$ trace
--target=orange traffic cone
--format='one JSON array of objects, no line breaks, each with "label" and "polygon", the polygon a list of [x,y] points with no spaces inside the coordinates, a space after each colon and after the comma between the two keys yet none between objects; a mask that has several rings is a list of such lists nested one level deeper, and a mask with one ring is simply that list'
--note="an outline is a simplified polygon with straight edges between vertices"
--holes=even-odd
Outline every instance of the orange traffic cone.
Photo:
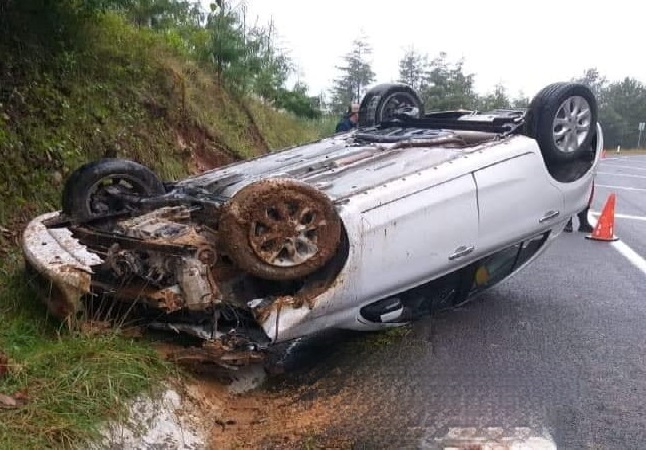
[{"label": "orange traffic cone", "polygon": [[603,159],[606,158],[606,150],[604,150],[606,149],[602,150],[601,158]]},{"label": "orange traffic cone", "polygon": [[619,239],[614,236],[614,220],[615,198],[615,193],[610,194],[601,214],[598,219],[597,223],[593,230],[592,234],[585,237],[588,239],[603,241],[615,241]]}]

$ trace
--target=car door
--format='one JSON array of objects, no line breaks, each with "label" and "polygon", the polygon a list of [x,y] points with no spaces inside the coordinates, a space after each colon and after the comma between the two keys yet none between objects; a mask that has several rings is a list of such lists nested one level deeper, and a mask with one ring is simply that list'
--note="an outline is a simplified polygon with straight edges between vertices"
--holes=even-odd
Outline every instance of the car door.
[{"label": "car door", "polygon": [[363,213],[362,220],[364,229],[362,254],[359,275],[361,290],[360,297],[373,299],[400,292],[446,273],[470,261],[478,240],[478,213],[476,187],[473,177],[470,173],[434,186],[412,193],[398,200]]},{"label": "car door", "polygon": [[477,253],[483,255],[520,241],[543,230],[547,230],[564,217],[560,216],[564,206],[563,194],[552,182],[540,155],[536,153],[527,153],[476,171],[474,175],[478,187],[479,227],[479,247]]}]

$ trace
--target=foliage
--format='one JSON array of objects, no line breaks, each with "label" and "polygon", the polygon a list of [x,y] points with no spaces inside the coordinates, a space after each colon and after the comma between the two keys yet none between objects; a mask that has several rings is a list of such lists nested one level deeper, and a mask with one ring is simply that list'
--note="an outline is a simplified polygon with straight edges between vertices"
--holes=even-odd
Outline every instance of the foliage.
[{"label": "foliage", "polygon": [[437,110],[468,109],[474,107],[477,102],[477,97],[473,89],[474,78],[474,74],[464,74],[463,67],[464,62],[461,60],[451,64],[447,59],[447,54],[442,52],[430,62],[429,67],[424,79],[424,85],[420,91],[420,95],[428,111]]},{"label": "foliage", "polygon": [[[17,12],[42,11],[36,16],[42,18],[46,25],[38,25],[41,30],[69,30],[65,33],[42,33],[43,42],[62,43],[66,49],[83,41],[74,35],[91,20],[95,20],[107,12],[116,12],[137,27],[148,29],[160,35],[181,55],[215,71],[219,86],[240,96],[252,93],[271,102],[277,101],[288,106],[297,103],[311,103],[311,108],[295,107],[289,110],[297,114],[303,112],[306,117],[316,117],[321,114],[299,87],[288,89],[286,83],[293,70],[293,63],[275,43],[275,32],[272,22],[267,26],[247,26],[246,9],[243,2],[235,4],[231,1],[220,0],[210,5],[210,10],[203,10],[201,2],[194,0],[64,0],[59,3],[46,0],[26,0],[21,8],[16,7],[10,23],[13,27],[20,23]],[[12,29],[8,29],[7,38],[15,34]]]},{"label": "foliage", "polygon": [[589,68],[584,71],[582,76],[573,78],[572,81],[584,84],[591,88],[598,100],[603,101],[602,97],[608,85],[608,81],[605,77],[600,74],[596,68]]},{"label": "foliage", "polygon": [[203,12],[201,9],[199,1],[173,0],[120,0],[116,9],[123,10],[127,18],[136,25],[141,27],[145,26],[150,28],[164,30],[189,26],[198,26],[203,19]]},{"label": "foliage", "polygon": [[340,113],[347,109],[348,105],[352,102],[359,102],[365,93],[367,86],[374,81],[375,75],[367,58],[373,53],[371,47],[364,37],[359,37],[353,41],[351,50],[343,57],[345,64],[336,68],[341,71],[340,77],[335,80],[332,90],[332,110],[336,113]]},{"label": "foliage", "polygon": [[518,96],[511,101],[511,107],[514,108],[522,108],[520,109],[528,108],[531,101],[525,94],[521,91]]},{"label": "foliage", "polygon": [[231,78],[236,79],[233,76],[246,61],[247,51],[245,47],[245,32],[243,28],[240,24],[239,18],[235,10],[231,9],[225,5],[216,11],[211,12],[208,17],[206,27],[210,35],[207,45],[207,54],[214,66],[217,75],[218,83],[222,86],[226,78]]},{"label": "foliage", "polygon": [[409,85],[416,91],[420,91],[426,87],[426,74],[429,65],[427,55],[419,54],[414,48],[410,47],[399,62],[399,78],[398,82]]},{"label": "foliage", "polygon": [[430,61],[428,55],[420,53],[410,46],[399,61],[399,77],[398,82],[410,85],[419,93],[427,111],[448,110],[455,109],[480,110],[485,111],[500,108],[509,108],[512,104],[516,107],[526,107],[530,101],[521,94],[519,98],[511,100],[503,84],[496,85],[493,91],[481,96],[476,93],[474,89],[475,74],[464,72],[464,60],[449,62],[447,53],[441,52]]},{"label": "foliage", "polygon": [[605,147],[613,148],[619,145],[625,148],[637,147],[638,142],[642,146],[646,138],[643,134],[640,143],[638,127],[640,122],[646,122],[646,86],[641,82],[629,76],[620,81],[610,82],[594,68],[588,68],[581,77],[576,77],[572,80],[588,85],[594,91],[599,103],[599,121],[603,127]]},{"label": "foliage", "polygon": [[484,96],[481,96],[478,100],[478,109],[482,111],[489,111],[497,109],[503,109],[511,107],[511,102],[507,94],[505,87],[501,84],[497,84],[494,88],[493,92],[489,93]]},{"label": "foliage", "polygon": [[280,108],[282,108],[300,117],[304,117],[310,119],[319,119],[322,115],[318,97],[307,96],[307,86],[302,83],[297,83],[292,90],[282,89],[282,88],[277,92],[275,105]]}]

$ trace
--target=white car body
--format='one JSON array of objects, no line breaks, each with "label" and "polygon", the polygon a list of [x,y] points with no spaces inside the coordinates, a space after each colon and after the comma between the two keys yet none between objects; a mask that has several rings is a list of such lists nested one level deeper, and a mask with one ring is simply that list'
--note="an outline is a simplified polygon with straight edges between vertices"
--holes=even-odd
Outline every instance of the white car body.
[{"label": "white car body", "polygon": [[[295,308],[287,304],[272,313],[262,325],[267,335],[278,342],[293,339],[330,327],[360,330],[374,330],[391,325],[387,323],[374,324],[362,318],[359,310],[366,305],[415,287],[456,270],[512,244],[549,232],[549,238],[542,247],[541,252],[561,233],[568,219],[585,208],[590,198],[594,172],[603,147],[602,138],[597,141],[596,160],[588,175],[568,184],[553,179],[548,172],[536,141],[520,134],[500,142],[489,142],[465,149],[434,147],[413,147],[398,151],[388,151],[396,144],[385,144],[377,153],[373,147],[348,147],[355,131],[324,139],[318,143],[271,155],[188,179],[186,183],[199,186],[201,180],[208,184],[215,178],[246,174],[244,180],[227,188],[221,194],[230,198],[241,188],[258,178],[285,177],[299,165],[284,167],[290,160],[312,165],[311,157],[320,149],[324,151],[326,161],[336,158],[358,159],[342,168],[344,174],[325,172],[299,178],[325,191],[335,203],[351,241],[348,258],[333,287],[313,300],[311,308]],[[455,256],[462,249],[471,251],[463,256]],[[337,152],[329,152],[329,148],[338,148]]]},{"label": "white car body", "polygon": [[[339,215],[347,242],[346,254],[325,288],[301,301],[294,300],[299,295],[287,294],[270,299],[259,297],[246,303],[270,343],[289,341],[331,327],[359,330],[373,330],[403,324],[401,309],[386,311],[376,320],[366,319],[363,308],[450,275],[513,246],[539,239],[541,243],[500,277],[505,279],[530,262],[550,245],[561,232],[568,219],[586,207],[590,199],[594,175],[603,147],[602,128],[595,123],[597,136],[591,161],[575,181],[557,181],[547,168],[537,141],[525,135],[447,130],[385,142],[367,142],[361,139],[362,129],[332,136],[310,144],[299,146],[209,171],[172,184],[171,189],[178,192],[188,189],[212,195],[223,202],[229,201],[243,188],[259,180],[289,178],[316,188],[328,197]],[[79,242],[71,227],[46,228],[45,222],[61,217],[60,211],[36,217],[28,226],[24,235],[23,246],[26,262],[55,286],[66,300],[62,315],[60,303],[49,301],[51,311],[69,318],[81,309],[81,298],[92,291],[96,267],[106,256]],[[183,286],[173,286],[174,292],[181,301]],[[456,145],[455,138],[462,139],[467,145]]]}]

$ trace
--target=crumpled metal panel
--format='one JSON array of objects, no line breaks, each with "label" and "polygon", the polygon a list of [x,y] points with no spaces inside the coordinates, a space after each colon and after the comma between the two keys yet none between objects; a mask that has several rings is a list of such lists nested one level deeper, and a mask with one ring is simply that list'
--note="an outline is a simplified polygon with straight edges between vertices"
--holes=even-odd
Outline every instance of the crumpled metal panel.
[{"label": "crumpled metal panel", "polygon": [[180,181],[176,185],[178,189],[191,189],[204,190],[213,194],[229,196],[245,185],[261,179],[282,177],[299,180],[318,187],[334,200],[356,195],[391,181],[458,159],[483,147],[475,145],[464,148],[459,148],[455,146],[450,133],[443,134],[434,139],[411,139],[393,143],[356,143],[353,133],[322,139],[321,141],[289,149],[209,171]]},{"label": "crumpled metal panel", "polygon": [[73,237],[68,228],[47,229],[42,222],[57,216],[60,212],[53,212],[39,216],[30,222],[23,233],[22,242],[22,248],[26,261],[45,279],[51,281],[47,303],[51,313],[62,319],[68,319],[83,308],[80,302],[81,297],[89,292],[92,272],[91,266],[103,263],[99,256],[89,251]]}]

